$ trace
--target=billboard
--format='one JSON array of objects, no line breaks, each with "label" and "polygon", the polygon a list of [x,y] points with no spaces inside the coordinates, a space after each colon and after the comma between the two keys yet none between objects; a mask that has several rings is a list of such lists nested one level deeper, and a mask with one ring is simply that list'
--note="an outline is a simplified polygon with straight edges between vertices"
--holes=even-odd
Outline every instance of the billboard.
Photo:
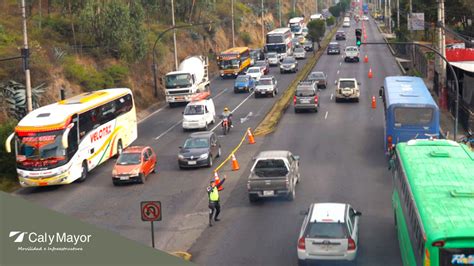
[{"label": "billboard", "polygon": [[424,13],[412,13],[411,17],[409,18],[408,29],[411,30],[425,30]]}]

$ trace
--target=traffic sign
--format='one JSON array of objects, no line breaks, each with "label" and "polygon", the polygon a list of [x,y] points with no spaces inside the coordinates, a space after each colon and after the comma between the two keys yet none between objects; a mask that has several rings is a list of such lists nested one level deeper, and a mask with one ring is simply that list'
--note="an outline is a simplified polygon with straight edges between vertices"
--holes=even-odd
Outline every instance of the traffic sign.
[{"label": "traffic sign", "polygon": [[142,201],[141,204],[141,215],[142,221],[148,221],[152,222],[155,221],[161,221],[162,217],[161,210],[161,202],[159,201]]}]

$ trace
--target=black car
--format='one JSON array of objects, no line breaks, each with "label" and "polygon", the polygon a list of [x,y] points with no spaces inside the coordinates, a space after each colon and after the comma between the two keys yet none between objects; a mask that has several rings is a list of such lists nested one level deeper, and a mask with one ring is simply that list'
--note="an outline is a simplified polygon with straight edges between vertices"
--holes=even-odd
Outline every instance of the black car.
[{"label": "black car", "polygon": [[309,74],[307,79],[310,81],[312,81],[316,82],[318,88],[324,88],[324,90],[327,86],[327,76],[324,72],[314,71],[316,72],[312,72]]},{"label": "black car", "polygon": [[336,34],[335,39],[338,40],[346,40],[346,36],[344,31],[337,31]]},{"label": "black car", "polygon": [[327,48],[327,53],[328,55],[333,54],[339,54],[341,53],[340,48],[340,47],[339,43],[335,42],[330,42]]},{"label": "black car", "polygon": [[310,40],[306,40],[304,44],[303,45],[303,49],[304,47],[305,51],[313,51],[314,49],[313,42]]},{"label": "black car", "polygon": [[250,57],[255,61],[262,60],[265,58],[264,51],[262,49],[256,48],[258,49],[251,49],[250,52]]},{"label": "black car", "polygon": [[220,157],[221,153],[221,146],[217,137],[215,133],[208,131],[204,132],[200,132],[192,133],[186,140],[184,144],[180,149],[178,156],[178,164],[180,169],[205,166],[209,167],[213,167],[213,162],[215,158]]},{"label": "black car", "polygon": [[298,63],[294,57],[289,56],[285,58],[280,62],[280,73],[292,72],[295,73],[298,71]]}]

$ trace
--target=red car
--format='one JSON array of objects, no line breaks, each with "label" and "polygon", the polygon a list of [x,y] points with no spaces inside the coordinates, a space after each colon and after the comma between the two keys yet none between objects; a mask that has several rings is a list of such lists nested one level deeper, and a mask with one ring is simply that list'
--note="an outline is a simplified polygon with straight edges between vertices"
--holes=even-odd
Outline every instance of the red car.
[{"label": "red car", "polygon": [[269,74],[270,68],[269,62],[266,60],[259,60],[257,61],[256,61],[254,65],[255,67],[259,66],[260,67],[264,70],[264,75],[265,75]]},{"label": "red car", "polygon": [[114,186],[120,183],[135,182],[144,183],[148,175],[156,171],[157,157],[155,153],[151,147],[145,146],[133,146],[125,149],[122,153],[118,158],[114,167],[112,174],[112,179]]}]

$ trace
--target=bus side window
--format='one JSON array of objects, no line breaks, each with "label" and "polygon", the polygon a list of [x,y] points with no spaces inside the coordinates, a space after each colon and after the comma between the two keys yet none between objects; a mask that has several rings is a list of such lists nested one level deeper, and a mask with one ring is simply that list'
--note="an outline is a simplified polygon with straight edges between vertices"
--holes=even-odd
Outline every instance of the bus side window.
[{"label": "bus side window", "polygon": [[104,124],[116,118],[116,110],[115,101],[112,101],[101,106],[100,108],[100,112],[99,116],[100,116],[99,122],[100,124]]},{"label": "bus side window", "polygon": [[79,129],[80,139],[82,140],[88,133],[94,129],[99,125],[98,120],[95,109],[93,109],[79,115]]},{"label": "bus side window", "polygon": [[115,113],[116,117],[120,116],[120,115],[130,111],[131,110],[133,105],[131,95],[129,94],[125,96],[120,98],[115,101],[116,106],[116,110]]}]

